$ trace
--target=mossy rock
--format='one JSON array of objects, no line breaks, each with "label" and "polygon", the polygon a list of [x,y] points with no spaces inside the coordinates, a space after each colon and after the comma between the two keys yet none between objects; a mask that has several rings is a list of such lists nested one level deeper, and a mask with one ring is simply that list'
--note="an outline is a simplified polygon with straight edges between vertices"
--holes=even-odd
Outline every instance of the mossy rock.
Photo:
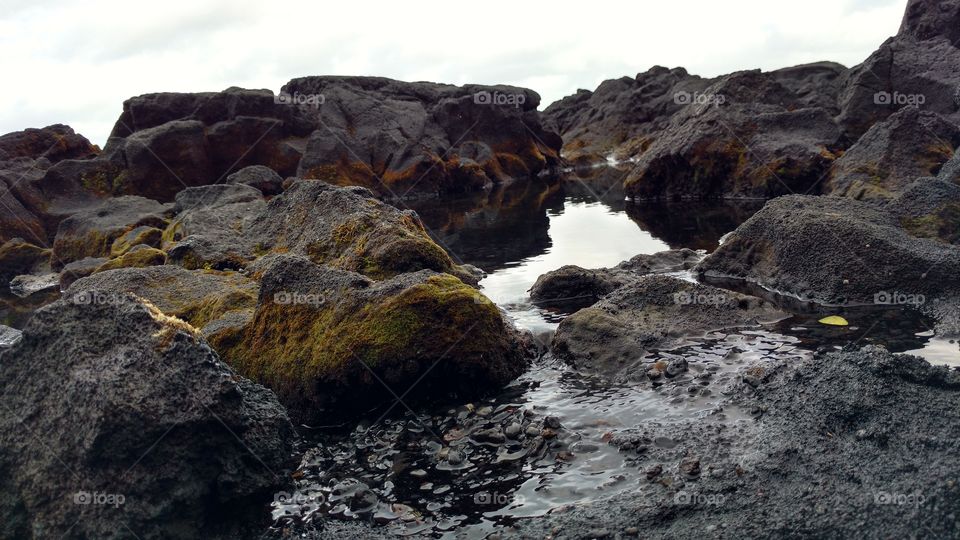
[{"label": "mossy rock", "polygon": [[506,320],[495,305],[456,277],[425,270],[374,283],[360,274],[316,265],[304,257],[278,256],[263,276],[258,303],[250,326],[218,337],[220,355],[241,373],[271,387],[290,408],[294,417],[311,422],[335,410],[335,415],[367,410],[392,398],[384,383],[399,394],[410,388],[409,401],[439,397],[451,393],[472,396],[505,384],[522,372],[530,352],[524,338]]},{"label": "mossy rock", "polygon": [[17,237],[4,243],[0,248],[0,276],[6,279],[17,275],[30,273],[44,266],[49,262],[51,250],[42,248]]},{"label": "mossy rock", "polygon": [[154,227],[144,226],[140,226],[129,231],[116,239],[111,246],[111,257],[119,257],[127,253],[133,247],[139,245],[145,245],[156,248],[160,248],[163,231]]},{"label": "mossy rock", "polygon": [[96,273],[123,268],[140,268],[163,265],[166,261],[166,253],[158,249],[147,246],[138,246],[117,258],[115,258],[100,266],[95,272]]},{"label": "mossy rock", "polygon": [[149,301],[165,314],[182,319],[201,331],[205,326],[232,311],[251,309],[256,305],[258,290],[257,283],[237,273],[199,270],[190,271],[177,266],[165,265],[142,268],[127,268],[98,273],[76,281],[66,293],[71,295],[94,290],[134,294]]}]

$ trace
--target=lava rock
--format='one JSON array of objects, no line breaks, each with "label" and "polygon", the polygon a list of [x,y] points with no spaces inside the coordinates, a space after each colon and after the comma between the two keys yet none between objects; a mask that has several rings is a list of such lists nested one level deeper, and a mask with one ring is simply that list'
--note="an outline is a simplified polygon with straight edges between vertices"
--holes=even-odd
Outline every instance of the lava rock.
[{"label": "lava rock", "polygon": [[277,172],[270,168],[262,165],[253,165],[244,168],[226,177],[226,184],[239,184],[248,185],[259,190],[265,195],[270,196],[280,194],[283,190],[283,179]]}]

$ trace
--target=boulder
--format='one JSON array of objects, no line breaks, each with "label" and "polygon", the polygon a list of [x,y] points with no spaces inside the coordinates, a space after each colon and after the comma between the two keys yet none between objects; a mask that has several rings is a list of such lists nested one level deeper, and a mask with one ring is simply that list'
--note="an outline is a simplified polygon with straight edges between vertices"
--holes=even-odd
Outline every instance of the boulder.
[{"label": "boulder", "polygon": [[376,77],[340,77],[324,76],[293,79],[282,88],[281,96],[315,98],[317,129],[311,135],[298,168],[298,176],[323,180],[343,185],[361,185],[394,197],[428,193],[473,191],[491,184],[530,177],[559,166],[560,136],[542,128],[537,110],[541,98],[531,90],[508,86],[455,86],[422,82],[409,83]]},{"label": "boulder", "polygon": [[951,244],[960,244],[960,185],[937,178],[921,178],[905,188],[887,203],[885,209],[895,216],[906,231],[915,237],[938,239]]},{"label": "boulder", "polygon": [[617,289],[635,281],[645,275],[675,272],[692,269],[703,257],[701,253],[688,249],[677,249],[649,255],[641,254],[612,268],[586,269],[573,265],[565,266],[540,276],[529,291],[531,299],[537,304],[543,306],[563,306],[572,305],[585,307],[594,304],[603,297]]},{"label": "boulder", "polygon": [[936,176],[941,169],[954,155],[954,149],[960,145],[960,126],[948,121],[938,114],[915,107],[905,107],[884,120],[875,124],[841,157],[834,162],[824,189],[828,193],[860,199],[888,199],[918,177]]},{"label": "boulder", "polygon": [[39,275],[20,275],[15,277],[10,281],[9,286],[10,292],[19,297],[25,298],[34,294],[44,292],[57,290],[59,286],[59,275],[55,273],[50,273]]},{"label": "boulder", "polygon": [[838,118],[848,136],[854,141],[874,124],[885,119],[905,106],[918,106],[927,111],[940,114],[955,123],[960,123],[956,93],[960,83],[960,73],[955,69],[960,61],[960,45],[957,38],[958,28],[957,21],[960,5],[956,0],[910,0],[898,36],[889,39],[863,63],[850,69],[843,77],[840,99],[841,112]]},{"label": "boulder", "polygon": [[47,243],[48,235],[43,222],[36,214],[24,206],[23,202],[18,197],[15,189],[19,185],[17,179],[20,176],[15,168],[14,170],[0,170],[0,242],[6,242],[15,238],[22,238],[29,242],[42,245]]},{"label": "boulder", "polygon": [[66,264],[60,272],[60,289],[65,290],[69,288],[72,283],[81,278],[86,277],[94,273],[103,265],[110,260],[102,257],[89,257]]},{"label": "boulder", "polygon": [[241,526],[260,514],[272,490],[283,483],[290,464],[294,431],[283,409],[271,392],[237,375],[220,360],[191,327],[128,295],[119,295],[104,303],[63,299],[36,312],[17,343],[0,351],[0,386],[6,406],[0,411],[0,508],[3,537],[66,536],[73,538],[115,538],[129,533],[140,538],[234,537]]},{"label": "boulder", "polygon": [[4,325],[0,325],[0,350],[11,347],[17,343],[21,338],[22,332],[13,328]]},{"label": "boulder", "polygon": [[645,352],[654,348],[672,348],[684,343],[684,338],[700,336],[710,331],[733,327],[757,326],[761,322],[771,322],[788,316],[770,304],[757,298],[664,275],[648,275],[614,291],[593,306],[583,309],[564,319],[557,328],[552,344],[554,354],[579,370],[611,378],[620,377],[640,365]]},{"label": "boulder", "polygon": [[273,389],[288,407],[295,419],[311,422],[328,415],[344,415],[367,410],[402,395],[407,402],[455,394],[466,398],[503,386],[524,371],[531,354],[529,341],[508,322],[495,305],[456,277],[427,270],[403,274],[377,282],[357,273],[315,264],[304,257],[283,255],[275,257],[263,276],[255,313],[248,329],[224,335],[215,341],[222,356],[239,372]]},{"label": "boulder", "polygon": [[807,98],[802,99],[772,76],[756,70],[728,75],[706,88],[690,105],[673,115],[668,126],[658,133],[652,143],[637,157],[635,166],[624,181],[627,196],[635,199],[662,198],[668,199],[729,197],[734,198],[754,197],[767,198],[786,193],[815,191],[842,144],[841,134],[829,110],[819,107],[806,107]]},{"label": "boulder", "polygon": [[52,262],[57,269],[68,263],[87,257],[98,257],[110,255],[112,246],[116,240],[128,232],[142,226],[165,228],[168,206],[146,198],[134,196],[123,196],[104,200],[98,204],[76,213],[60,223],[53,244]]},{"label": "boulder", "polygon": [[260,165],[253,165],[244,168],[230,175],[226,179],[226,183],[231,184],[239,184],[248,185],[256,188],[264,194],[262,195],[271,196],[279,194],[283,191],[283,178],[276,172],[268,167]]},{"label": "boulder", "polygon": [[6,281],[17,275],[39,272],[49,265],[51,251],[32,244],[20,238],[14,238],[0,245],[0,280]]},{"label": "boulder", "polygon": [[132,248],[122,255],[106,262],[94,271],[99,272],[122,268],[139,268],[162,265],[166,263],[167,257],[166,253],[158,249],[142,244]]},{"label": "boulder", "polygon": [[141,245],[157,248],[161,247],[161,242],[163,231],[155,227],[143,226],[139,226],[129,231],[116,239],[111,246],[110,253],[111,257],[119,257],[130,251],[133,247]]},{"label": "boulder", "polygon": [[892,212],[873,204],[840,197],[787,196],[773,200],[733,232],[718,249],[699,264],[696,271],[707,276],[730,277],[751,281],[772,290],[825,304],[873,303],[894,295],[916,295],[924,297],[929,305],[936,297],[955,295],[960,289],[960,247],[911,235]]},{"label": "boulder", "polygon": [[263,211],[256,215],[244,230],[244,236],[256,242],[255,250],[259,253],[288,253],[304,255],[317,264],[325,264],[379,279],[424,269],[463,275],[446,252],[431,239],[417,214],[409,210],[403,211],[377,200],[369,190],[358,187],[339,188],[320,181],[298,180],[291,184],[283,194],[272,199]]},{"label": "boulder", "polygon": [[61,124],[55,124],[41,129],[31,128],[21,131],[10,133],[0,136],[0,161],[12,160],[18,158],[45,159],[52,163],[67,159],[86,159],[95,157],[99,152],[99,148],[90,143],[88,139],[77,133],[69,126]]}]

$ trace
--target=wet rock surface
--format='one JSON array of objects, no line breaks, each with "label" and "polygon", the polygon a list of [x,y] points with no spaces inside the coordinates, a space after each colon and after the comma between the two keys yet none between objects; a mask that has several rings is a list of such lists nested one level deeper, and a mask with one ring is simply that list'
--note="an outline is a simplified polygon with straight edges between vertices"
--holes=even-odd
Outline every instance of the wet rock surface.
[{"label": "wet rock surface", "polygon": [[[572,364],[576,369],[610,378],[619,378],[638,368],[643,353],[652,348],[667,348],[678,346],[686,339],[724,328],[756,326],[761,322],[769,322],[784,318],[786,314],[761,299],[669,276],[651,275],[618,289],[593,306],[579,311],[562,321],[553,338],[552,345],[554,354]],[[665,375],[675,375],[680,366],[665,366]]]},{"label": "wet rock surface", "polygon": [[0,498],[4,536],[28,537],[37,531],[65,531],[72,537],[111,537],[128,528],[143,539],[177,536],[235,536],[265,495],[281,482],[292,452],[293,432],[285,413],[269,391],[242,378],[227,368],[189,326],[135,300],[131,295],[103,303],[79,303],[65,299],[37,311],[16,344],[0,351],[0,381],[6,406],[0,415],[0,464],[4,472]]}]

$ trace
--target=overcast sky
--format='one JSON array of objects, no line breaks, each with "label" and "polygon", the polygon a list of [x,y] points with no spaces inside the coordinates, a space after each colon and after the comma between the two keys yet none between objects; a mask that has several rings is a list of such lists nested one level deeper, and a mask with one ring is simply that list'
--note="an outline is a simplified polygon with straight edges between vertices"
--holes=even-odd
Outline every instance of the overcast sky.
[{"label": "overcast sky", "polygon": [[372,75],[451,83],[505,83],[533,88],[543,96],[542,106],[582,88],[594,89],[602,80],[644,71],[654,65],[683,66],[696,75],[712,76],[748,68],[770,69],[828,59],[852,66],[864,60],[884,39],[896,33],[906,0],[718,0],[530,2],[414,2],[350,0],[332,3],[295,0],[260,1],[230,0],[167,0],[145,3],[125,1],[0,0],[0,73],[5,74],[0,96],[0,133],[64,122],[102,146],[127,97],[157,91],[216,91],[232,86],[278,90],[290,78],[308,75]]}]

